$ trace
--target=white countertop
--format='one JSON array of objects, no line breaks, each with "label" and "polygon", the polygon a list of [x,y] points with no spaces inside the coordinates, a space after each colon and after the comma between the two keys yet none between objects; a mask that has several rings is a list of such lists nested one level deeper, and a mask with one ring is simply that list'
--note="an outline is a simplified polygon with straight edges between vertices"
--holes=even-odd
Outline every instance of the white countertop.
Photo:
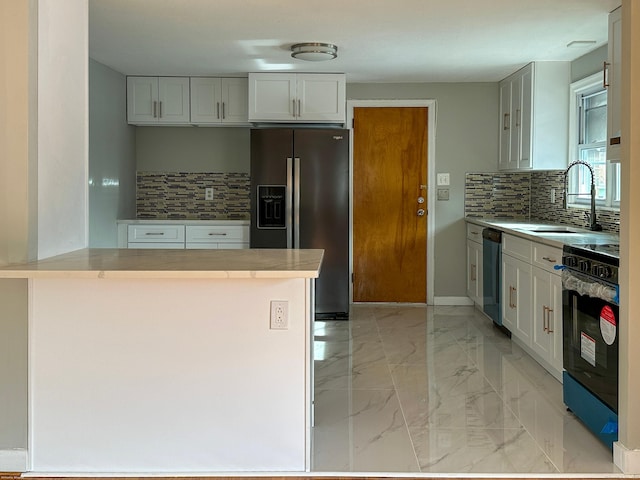
[{"label": "white countertop", "polygon": [[250,220],[208,220],[186,219],[121,219],[116,222],[118,224],[139,224],[152,225],[156,224],[169,225],[173,224],[182,225],[222,226],[250,226]]},{"label": "white countertop", "polygon": [[319,249],[250,249],[208,250],[132,249],[82,249],[73,252],[24,264],[8,266],[0,268],[0,278],[96,278],[117,279],[130,278],[197,279],[230,278],[239,279],[258,278],[263,279],[274,278],[318,278],[324,251]]},{"label": "white countertop", "polygon": [[552,246],[561,248],[565,245],[576,244],[596,244],[619,243],[619,235],[609,232],[595,232],[587,229],[571,226],[567,226],[573,231],[578,233],[539,233],[530,231],[546,227],[562,226],[559,224],[526,221],[524,220],[509,220],[469,217],[465,217],[466,222],[478,225],[484,227],[491,227],[509,234],[535,241]]}]

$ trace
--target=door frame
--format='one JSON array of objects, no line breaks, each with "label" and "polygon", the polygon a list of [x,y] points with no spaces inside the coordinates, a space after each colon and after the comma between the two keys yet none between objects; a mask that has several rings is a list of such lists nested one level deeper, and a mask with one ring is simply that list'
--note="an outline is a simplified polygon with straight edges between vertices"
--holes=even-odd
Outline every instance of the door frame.
[{"label": "door frame", "polygon": [[[354,108],[359,107],[427,107],[427,213],[427,257],[426,273],[427,289],[427,305],[434,305],[434,268],[435,255],[434,244],[435,220],[435,139],[437,104],[436,99],[416,99],[412,100],[347,100],[347,127],[350,131],[349,168],[350,227],[349,232],[349,266],[351,279],[353,274],[353,138],[353,126]],[[349,281],[349,295],[350,303],[353,304],[353,282]]]}]

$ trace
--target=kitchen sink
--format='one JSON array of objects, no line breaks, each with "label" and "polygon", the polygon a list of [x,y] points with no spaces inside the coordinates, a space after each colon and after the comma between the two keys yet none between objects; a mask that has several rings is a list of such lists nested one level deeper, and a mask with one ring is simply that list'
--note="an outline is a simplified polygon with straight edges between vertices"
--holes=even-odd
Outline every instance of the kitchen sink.
[{"label": "kitchen sink", "polygon": [[532,233],[557,234],[579,234],[584,232],[574,230],[568,227],[555,227],[543,227],[531,229],[526,230]]}]

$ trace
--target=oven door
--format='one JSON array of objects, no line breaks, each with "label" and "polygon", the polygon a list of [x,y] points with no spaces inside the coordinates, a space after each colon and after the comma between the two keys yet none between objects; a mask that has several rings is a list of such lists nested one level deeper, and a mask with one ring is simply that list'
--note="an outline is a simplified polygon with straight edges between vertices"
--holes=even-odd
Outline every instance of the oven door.
[{"label": "oven door", "polygon": [[[568,373],[617,413],[618,409],[618,360],[619,306],[611,301],[591,296],[563,287],[563,366]],[[581,281],[600,284],[595,280],[582,276]]]}]

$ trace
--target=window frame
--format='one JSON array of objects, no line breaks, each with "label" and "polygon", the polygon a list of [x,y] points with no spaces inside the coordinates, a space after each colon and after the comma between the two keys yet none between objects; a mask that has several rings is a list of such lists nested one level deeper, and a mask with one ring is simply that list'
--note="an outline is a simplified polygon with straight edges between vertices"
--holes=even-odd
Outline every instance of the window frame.
[{"label": "window frame", "polygon": [[[569,138],[569,163],[579,158],[579,148],[581,121],[582,112],[580,110],[581,103],[578,98],[582,95],[594,93],[600,90],[607,90],[602,88],[602,73],[595,73],[570,84]],[[604,200],[596,200],[596,205],[601,208],[620,210],[620,201],[613,200],[620,195],[617,189],[618,179],[620,170],[619,165],[606,160],[606,195]],[[589,198],[581,198],[573,195],[567,199],[567,207],[582,208],[590,204]],[[576,192],[579,175],[579,169],[575,168],[569,173],[568,184],[568,192]],[[609,99],[607,97],[607,109]],[[606,140],[604,146],[606,150]]]}]

